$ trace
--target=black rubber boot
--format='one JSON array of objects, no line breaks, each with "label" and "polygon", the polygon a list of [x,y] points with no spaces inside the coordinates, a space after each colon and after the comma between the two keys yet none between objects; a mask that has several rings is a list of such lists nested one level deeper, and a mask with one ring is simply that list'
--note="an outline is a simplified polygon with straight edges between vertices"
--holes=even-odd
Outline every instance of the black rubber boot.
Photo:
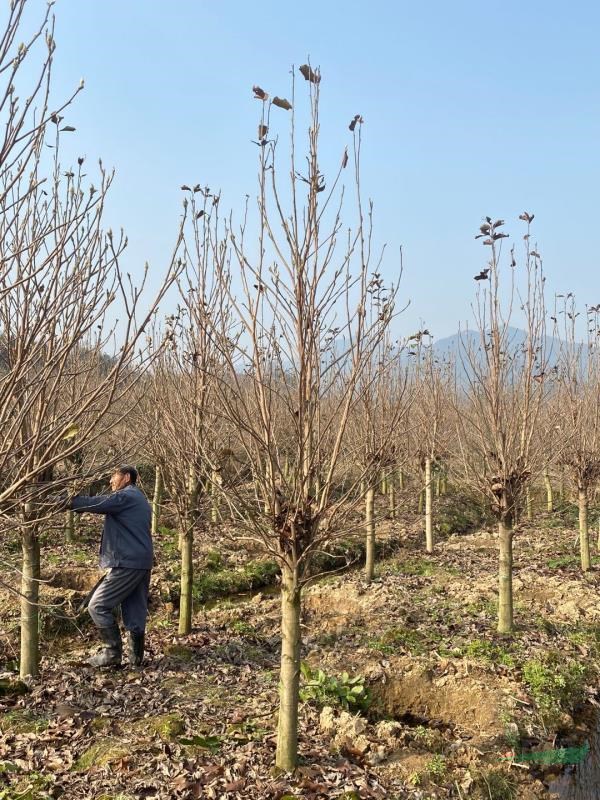
[{"label": "black rubber boot", "polygon": [[91,666],[96,667],[117,666],[121,666],[122,652],[122,644],[121,637],[118,625],[116,623],[108,627],[101,627],[98,629],[103,642],[107,646],[96,655],[89,658],[86,662]]},{"label": "black rubber boot", "polygon": [[145,638],[145,633],[131,632],[128,632],[128,659],[130,664],[137,667],[141,666],[143,661]]}]

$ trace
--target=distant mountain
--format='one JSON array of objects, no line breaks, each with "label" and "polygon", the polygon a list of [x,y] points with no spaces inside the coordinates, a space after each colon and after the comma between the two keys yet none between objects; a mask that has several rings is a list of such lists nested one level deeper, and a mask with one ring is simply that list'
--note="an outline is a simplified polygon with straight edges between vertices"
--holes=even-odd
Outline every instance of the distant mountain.
[{"label": "distant mountain", "polygon": [[[465,330],[463,332],[435,341],[433,346],[434,352],[438,355],[449,354],[458,356],[461,351],[465,348],[461,346],[461,342],[468,347],[476,349],[480,346],[480,332],[471,330]],[[521,347],[525,344],[527,337],[526,332],[518,328],[510,327],[508,329],[510,345],[511,349],[517,349]],[[545,340],[546,349],[548,353],[558,354],[559,340],[553,337],[547,336]]]},{"label": "distant mountain", "polygon": [[[439,360],[451,358],[456,365],[459,380],[468,374],[468,365],[464,356],[468,350],[476,355],[481,349],[481,337],[478,331],[466,330],[460,333],[435,341],[433,345],[433,352]],[[509,350],[513,352],[521,350],[527,341],[527,333],[521,329],[508,327],[509,339]],[[560,345],[559,340],[548,335],[545,339],[546,356],[548,360],[548,366],[552,367],[556,363]]]}]

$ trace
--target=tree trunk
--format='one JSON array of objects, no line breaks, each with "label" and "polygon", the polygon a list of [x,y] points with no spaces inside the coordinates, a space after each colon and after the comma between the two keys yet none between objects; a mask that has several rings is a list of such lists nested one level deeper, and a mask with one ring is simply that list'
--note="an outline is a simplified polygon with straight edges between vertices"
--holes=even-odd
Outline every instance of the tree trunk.
[{"label": "tree trunk", "polygon": [[425,523],[426,545],[426,551],[433,554],[434,543],[433,539],[432,510],[432,493],[431,459],[427,458],[425,462]]},{"label": "tree trunk", "polygon": [[381,475],[380,494],[384,496],[387,494],[387,474],[385,469],[381,471]]},{"label": "tree trunk", "polygon": [[578,490],[579,522],[580,555],[581,557],[581,567],[584,572],[588,571],[591,567],[590,554],[588,524],[588,502],[587,487],[580,486]]},{"label": "tree trunk", "polygon": [[402,469],[400,469],[399,472],[399,488],[402,492],[405,488],[405,478],[404,473]]},{"label": "tree trunk", "polygon": [[441,493],[444,497],[447,493],[447,476],[445,472],[444,472],[441,479]]},{"label": "tree trunk", "polygon": [[39,656],[39,607],[40,549],[37,530],[33,525],[24,529],[22,537],[21,619],[20,624],[20,676],[23,678],[29,675],[38,676]]},{"label": "tree trunk", "polygon": [[365,580],[368,585],[373,580],[375,564],[375,531],[374,508],[374,501],[375,491],[372,486],[367,489],[365,496],[365,518],[366,540]]},{"label": "tree trunk", "polygon": [[560,472],[559,495],[561,502],[564,502],[565,496],[565,490],[564,471],[564,467],[561,465]]},{"label": "tree trunk", "polygon": [[162,476],[160,467],[157,465],[155,468],[155,478],[152,508],[152,518],[151,529],[152,535],[156,535],[158,532],[160,514],[160,510],[162,499]]},{"label": "tree trunk", "polygon": [[423,508],[425,495],[425,489],[422,489],[419,494],[417,512],[420,516],[423,512]]},{"label": "tree trunk", "polygon": [[533,503],[531,491],[529,487],[527,487],[526,492],[526,511],[527,519],[529,522],[533,521]]},{"label": "tree trunk", "polygon": [[544,480],[547,496],[547,512],[552,513],[554,509],[553,495],[553,491],[552,486],[547,468],[544,472]]},{"label": "tree trunk", "polygon": [[301,631],[300,626],[301,596],[294,573],[288,566],[284,566],[282,573],[281,608],[282,645],[280,668],[280,700],[276,757],[276,766],[287,772],[294,770],[297,765],[298,737],[298,710],[299,696]]},{"label": "tree trunk", "polygon": [[316,471],[314,489],[316,502],[318,503],[320,498],[322,482],[320,469]]},{"label": "tree trunk", "polygon": [[390,518],[395,520],[396,516],[396,495],[395,482],[393,476],[394,475],[390,475],[388,482],[388,490],[389,508]]},{"label": "tree trunk", "polygon": [[499,543],[499,588],[498,621],[497,629],[499,633],[513,633],[513,599],[512,580],[513,558],[513,535],[512,521],[502,521],[498,523]]},{"label": "tree trunk", "polygon": [[65,511],[65,520],[66,526],[65,530],[66,542],[70,544],[74,543],[76,538],[75,533],[75,513],[71,510]]},{"label": "tree trunk", "polygon": [[211,493],[211,522],[216,525],[219,521],[219,492],[217,485],[221,480],[219,473],[215,470],[212,471],[210,491]]},{"label": "tree trunk", "polygon": [[442,491],[442,477],[440,473],[436,476],[436,490],[435,488],[436,497],[440,498]]},{"label": "tree trunk", "polygon": [[193,562],[192,558],[193,548],[193,525],[188,525],[186,531],[181,540],[181,571],[180,594],[179,624],[178,633],[185,636],[191,632],[192,624],[192,601],[193,579]]}]

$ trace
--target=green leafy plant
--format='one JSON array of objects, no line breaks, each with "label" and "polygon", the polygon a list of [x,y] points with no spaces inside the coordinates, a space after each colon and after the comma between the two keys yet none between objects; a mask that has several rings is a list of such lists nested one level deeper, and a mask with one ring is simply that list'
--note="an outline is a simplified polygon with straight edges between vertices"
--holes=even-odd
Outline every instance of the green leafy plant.
[{"label": "green leafy plant", "polygon": [[256,635],[256,630],[254,626],[242,619],[239,619],[231,621],[230,626],[231,630],[237,634],[244,636],[245,635]]},{"label": "green leafy plant", "polygon": [[514,656],[503,647],[487,640],[482,639],[472,641],[467,644],[464,650],[464,657],[478,659],[492,663],[501,664],[511,668],[515,666],[515,661]]},{"label": "green leafy plant", "polygon": [[492,523],[490,515],[476,496],[463,493],[454,493],[438,500],[436,516],[436,528],[438,532],[445,535],[467,533],[473,530]]},{"label": "green leafy plant", "polygon": [[517,750],[520,745],[520,735],[518,726],[515,722],[512,714],[508,710],[504,710],[499,714],[500,721],[504,726],[504,732],[503,737],[506,744],[514,750]]},{"label": "green leafy plant", "polygon": [[517,796],[517,783],[515,779],[508,771],[497,769],[482,771],[476,778],[477,796],[483,800],[514,800]]},{"label": "green leafy plant", "polygon": [[565,630],[568,640],[575,645],[582,645],[588,648],[592,657],[596,660],[600,657],[600,630],[597,626],[593,625],[581,625],[573,631],[570,625],[571,630]]},{"label": "green leafy plant", "polygon": [[435,782],[445,777],[447,770],[447,765],[444,756],[440,754],[435,754],[422,770],[413,771],[408,778],[408,783],[416,787],[421,786],[425,780]]},{"label": "green leafy plant", "polygon": [[422,782],[422,772],[416,771],[409,775],[408,780],[409,784],[415,787],[420,786]]},{"label": "green leafy plant", "polygon": [[552,727],[556,725],[562,712],[570,711],[582,700],[585,683],[588,676],[588,668],[582,663],[575,661],[565,661],[563,655],[557,652],[549,652],[538,658],[527,661],[523,666],[523,678],[537,706],[540,715],[540,719],[544,727]]},{"label": "green leafy plant", "polygon": [[306,662],[302,662],[301,667],[303,682],[300,691],[300,699],[305,702],[313,702],[320,706],[329,705],[336,705],[350,711],[365,711],[369,708],[371,701],[371,694],[362,675],[352,677],[346,672],[342,673],[339,677],[329,676],[321,669],[312,669]]},{"label": "green leafy plant", "polygon": [[428,776],[433,779],[439,779],[445,776],[447,769],[446,761],[443,755],[435,754],[426,766],[425,770]]},{"label": "green leafy plant", "polygon": [[433,748],[436,743],[436,737],[433,730],[423,725],[417,725],[412,732],[415,742],[424,747],[429,749]]}]

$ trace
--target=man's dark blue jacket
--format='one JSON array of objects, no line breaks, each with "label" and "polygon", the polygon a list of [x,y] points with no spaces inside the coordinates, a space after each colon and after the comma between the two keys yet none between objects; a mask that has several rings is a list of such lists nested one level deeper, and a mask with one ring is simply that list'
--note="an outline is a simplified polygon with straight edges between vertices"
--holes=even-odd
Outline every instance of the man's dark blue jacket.
[{"label": "man's dark blue jacket", "polygon": [[134,485],[129,485],[107,496],[76,496],[71,499],[70,506],[73,511],[94,513],[106,515],[100,549],[100,567],[107,568],[151,569],[153,565],[153,551],[151,535],[151,511],[149,503],[141,490]]}]

